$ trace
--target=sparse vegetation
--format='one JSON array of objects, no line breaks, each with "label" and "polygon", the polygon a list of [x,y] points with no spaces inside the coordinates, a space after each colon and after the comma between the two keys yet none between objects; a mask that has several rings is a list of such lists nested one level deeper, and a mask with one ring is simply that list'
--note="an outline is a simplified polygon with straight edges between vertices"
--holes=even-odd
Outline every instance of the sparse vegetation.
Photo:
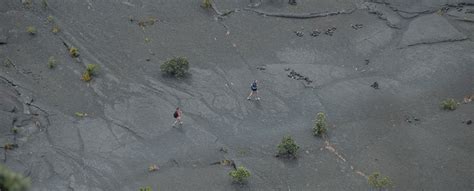
[{"label": "sparse vegetation", "polygon": [[187,59],[183,57],[175,57],[171,59],[166,61],[165,63],[160,66],[161,71],[169,75],[171,75],[177,78],[179,78],[184,77],[189,68],[189,63]]},{"label": "sparse vegetation", "polygon": [[14,172],[8,169],[4,166],[0,164],[0,190],[11,191],[24,191],[28,190],[30,186],[30,182],[29,178],[26,178],[22,175]]},{"label": "sparse vegetation", "polygon": [[4,66],[8,68],[12,66],[15,67],[15,66],[12,61],[11,59],[7,58],[4,60]]},{"label": "sparse vegetation", "polygon": [[22,0],[22,3],[24,7],[28,9],[32,7],[32,0]]},{"label": "sparse vegetation", "polygon": [[55,24],[55,26],[54,24],[51,30],[51,32],[55,34],[59,32],[60,32],[60,30],[59,26]]},{"label": "sparse vegetation", "polygon": [[43,9],[44,9],[48,8],[49,4],[48,4],[47,0],[42,0],[41,3]]},{"label": "sparse vegetation", "polygon": [[12,130],[13,135],[14,134],[18,134],[19,130],[17,127],[13,127]]},{"label": "sparse vegetation", "polygon": [[152,164],[148,167],[148,171],[151,172],[153,172],[159,170],[159,167],[157,165],[153,164]]},{"label": "sparse vegetation", "polygon": [[37,29],[33,26],[28,26],[26,30],[30,35],[35,35],[37,33]]},{"label": "sparse vegetation", "polygon": [[457,103],[454,99],[450,98],[446,99],[441,102],[441,105],[442,109],[446,110],[450,110],[452,111],[456,109],[458,104]]},{"label": "sparse vegetation", "polygon": [[54,21],[54,17],[51,15],[50,15],[47,17],[47,21],[50,23]]},{"label": "sparse vegetation", "polygon": [[201,6],[201,7],[206,8],[211,8],[212,7],[211,0],[203,0]]},{"label": "sparse vegetation", "polygon": [[317,136],[321,136],[323,134],[327,131],[327,127],[326,118],[325,114],[321,112],[320,112],[318,113],[317,113],[314,126],[313,129],[313,135]]},{"label": "sparse vegetation", "polygon": [[281,142],[277,147],[278,147],[278,152],[277,157],[283,156],[296,158],[297,150],[298,152],[299,147],[292,138],[291,136],[284,136]]},{"label": "sparse vegetation", "polygon": [[382,178],[380,174],[381,173],[375,172],[368,177],[368,184],[372,187],[376,189],[381,190],[389,188],[393,186],[393,184],[389,177],[386,177],[388,176]]},{"label": "sparse vegetation", "polygon": [[75,115],[78,117],[86,117],[89,115],[87,113],[81,112],[75,112]]},{"label": "sparse vegetation", "polygon": [[152,191],[152,188],[149,186],[145,187],[143,187],[139,188],[139,191]]},{"label": "sparse vegetation", "polygon": [[145,42],[147,43],[151,42],[151,39],[147,37],[145,37]]},{"label": "sparse vegetation", "polygon": [[243,166],[239,166],[234,170],[229,173],[229,176],[231,176],[233,180],[234,183],[243,184],[246,182],[247,178],[251,176],[250,172],[244,167]]},{"label": "sparse vegetation", "polygon": [[88,64],[85,71],[83,72],[81,80],[82,79],[84,81],[89,82],[89,81],[93,78],[91,77],[96,75],[97,65],[93,64]]},{"label": "sparse vegetation", "polygon": [[144,27],[154,25],[157,19],[152,17],[149,17],[148,19],[140,21],[138,21],[138,25],[144,29]]},{"label": "sparse vegetation", "polygon": [[48,63],[48,68],[52,69],[56,67],[57,62],[55,58],[53,57],[55,56],[51,56],[50,58],[49,56]]},{"label": "sparse vegetation", "polygon": [[71,57],[75,58],[79,56],[79,50],[76,48],[74,47],[72,47],[69,49],[69,53]]}]

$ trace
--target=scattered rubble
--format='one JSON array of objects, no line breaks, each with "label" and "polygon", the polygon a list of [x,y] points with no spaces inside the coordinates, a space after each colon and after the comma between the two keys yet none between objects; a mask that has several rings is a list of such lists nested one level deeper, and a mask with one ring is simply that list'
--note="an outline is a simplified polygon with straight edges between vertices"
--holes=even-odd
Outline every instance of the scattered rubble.
[{"label": "scattered rubble", "polygon": [[259,66],[257,67],[256,68],[256,69],[261,70],[266,70],[266,67],[264,66]]},{"label": "scattered rubble", "polygon": [[329,28],[325,31],[326,36],[327,35],[332,36],[334,32],[335,32],[337,28],[335,27],[331,27]]},{"label": "scattered rubble", "polygon": [[[290,78],[297,80],[303,80],[308,84],[312,83],[313,81],[308,78],[309,77],[303,76],[304,75],[298,73],[293,70],[291,70],[289,74],[287,76]],[[290,69],[288,68],[286,69],[284,70],[287,71]]]},{"label": "scattered rubble", "polygon": [[371,85],[369,86],[375,89],[379,89],[379,85],[378,82],[375,82]]},{"label": "scattered rubble", "polygon": [[302,37],[304,36],[304,33],[301,31],[295,31],[293,32],[297,35],[295,36]]},{"label": "scattered rubble", "polygon": [[352,24],[351,27],[356,30],[363,28],[363,24]]},{"label": "scattered rubble", "polygon": [[322,33],[317,29],[313,30],[310,34],[311,36],[316,37],[320,35]]}]

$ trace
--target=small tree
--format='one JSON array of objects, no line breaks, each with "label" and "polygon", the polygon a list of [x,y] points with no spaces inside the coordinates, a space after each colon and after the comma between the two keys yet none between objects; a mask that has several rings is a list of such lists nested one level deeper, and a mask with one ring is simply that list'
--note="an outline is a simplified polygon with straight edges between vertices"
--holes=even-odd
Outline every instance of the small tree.
[{"label": "small tree", "polygon": [[55,56],[51,56],[50,58],[49,56],[48,63],[48,68],[52,69],[53,68],[56,66],[57,62],[55,58],[53,57]]},{"label": "small tree", "polygon": [[317,136],[321,136],[322,134],[326,133],[327,129],[326,117],[324,113],[320,112],[318,113],[317,113],[314,126],[313,129],[313,135]]},{"label": "small tree", "polygon": [[446,99],[441,102],[441,105],[442,109],[447,110],[453,111],[454,110],[457,108],[457,103],[454,99],[450,98]]},{"label": "small tree", "polygon": [[171,75],[177,78],[179,78],[184,77],[189,68],[189,63],[187,59],[183,57],[175,57],[173,58],[168,60],[163,64],[160,67],[161,71],[169,75]]},{"label": "small tree", "polygon": [[292,138],[291,136],[284,136],[281,142],[278,146],[278,152],[277,157],[282,156],[284,156],[296,158],[297,150],[298,152],[299,147]]},{"label": "small tree", "polygon": [[233,182],[241,184],[244,184],[246,181],[248,177],[250,177],[251,174],[250,173],[245,167],[241,166],[239,167],[238,167],[234,170],[229,173],[229,176],[231,176],[233,180]]},{"label": "small tree", "polygon": [[0,165],[0,190],[11,191],[24,191],[28,190],[30,186],[30,182],[29,178],[24,177],[20,174],[14,172],[8,169],[2,165]]},{"label": "small tree", "polygon": [[382,178],[380,174],[381,173],[375,172],[368,177],[368,184],[372,187],[378,190],[383,190],[392,187],[393,184],[389,177],[386,177],[388,176]]}]

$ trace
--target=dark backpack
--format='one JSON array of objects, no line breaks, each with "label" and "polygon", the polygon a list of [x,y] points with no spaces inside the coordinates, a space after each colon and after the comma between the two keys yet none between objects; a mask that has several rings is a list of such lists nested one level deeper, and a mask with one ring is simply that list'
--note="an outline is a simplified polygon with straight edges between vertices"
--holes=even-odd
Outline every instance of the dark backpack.
[{"label": "dark backpack", "polygon": [[174,118],[177,118],[179,116],[178,111],[175,111],[173,115]]},{"label": "dark backpack", "polygon": [[251,89],[253,90],[257,90],[257,85],[254,81],[251,85]]}]

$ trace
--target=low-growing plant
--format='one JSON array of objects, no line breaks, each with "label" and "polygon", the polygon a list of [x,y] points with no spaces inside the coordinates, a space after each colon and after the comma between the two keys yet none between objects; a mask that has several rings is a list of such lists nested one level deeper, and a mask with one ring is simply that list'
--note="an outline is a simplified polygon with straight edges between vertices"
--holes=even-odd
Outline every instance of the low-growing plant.
[{"label": "low-growing plant", "polygon": [[84,81],[89,82],[92,78],[92,76],[96,75],[97,65],[93,64],[89,64],[86,66],[86,70],[83,73],[81,79]]},{"label": "low-growing plant", "polygon": [[450,110],[452,111],[456,109],[458,104],[457,103],[454,99],[450,98],[446,99],[441,102],[441,105],[442,109],[446,110]]},{"label": "low-growing plant", "polygon": [[291,136],[284,136],[280,144],[278,144],[277,149],[278,147],[278,152],[277,157],[284,156],[296,158],[297,150],[298,152],[299,147],[292,138]]},{"label": "low-growing plant", "polygon": [[47,17],[47,21],[50,23],[54,21],[54,17],[51,15],[50,15]]},{"label": "low-growing plant", "polygon": [[243,184],[246,182],[247,178],[251,176],[250,172],[244,167],[243,166],[239,166],[234,170],[230,172],[229,171],[229,176],[231,176],[233,180],[234,183]]},{"label": "low-growing plant", "polygon": [[26,30],[30,35],[35,35],[37,33],[37,29],[33,26],[28,26]]},{"label": "low-growing plant", "polygon": [[388,176],[382,178],[380,174],[381,173],[375,172],[368,177],[368,184],[372,187],[376,189],[381,190],[389,188],[393,186],[393,184],[389,177],[386,177]]},{"label": "low-growing plant", "polygon": [[72,47],[70,48],[69,49],[69,53],[71,57],[75,58],[79,56],[79,50],[77,48],[73,47]]},{"label": "low-growing plant", "polygon": [[4,166],[0,164],[0,190],[11,191],[25,191],[29,189],[30,185],[30,179],[26,178],[22,175],[14,172],[8,169]]},{"label": "low-growing plant", "polygon": [[54,24],[51,30],[51,32],[55,34],[59,32],[60,32],[60,30],[59,26],[55,24],[55,26]]},{"label": "low-growing plant", "polygon": [[152,188],[149,186],[145,186],[147,187],[141,187],[140,186],[139,191],[152,191]]},{"label": "low-growing plant", "polygon": [[48,4],[47,0],[42,0],[41,3],[43,9],[44,9],[48,8],[49,4]]},{"label": "low-growing plant", "polygon": [[32,0],[22,0],[22,3],[24,7],[28,9],[32,7]]},{"label": "low-growing plant", "polygon": [[13,135],[14,134],[18,134],[19,130],[17,127],[13,127],[12,130]]},{"label": "low-growing plant", "polygon": [[323,134],[327,131],[327,127],[326,118],[325,114],[321,112],[320,112],[318,113],[317,113],[314,126],[313,129],[313,135],[317,136],[321,136]]},{"label": "low-growing plant", "polygon": [[184,77],[189,68],[189,63],[187,59],[183,57],[175,57],[173,58],[168,60],[163,64],[160,67],[161,71],[169,75],[171,75],[177,78],[179,78]]},{"label": "low-growing plant", "polygon": [[51,56],[50,58],[49,56],[48,63],[48,68],[53,69],[55,67],[56,67],[57,62],[55,58],[53,57],[55,56]]},{"label": "low-growing plant", "polygon": [[201,6],[201,7],[205,8],[209,8],[212,7],[211,0],[203,0]]}]

